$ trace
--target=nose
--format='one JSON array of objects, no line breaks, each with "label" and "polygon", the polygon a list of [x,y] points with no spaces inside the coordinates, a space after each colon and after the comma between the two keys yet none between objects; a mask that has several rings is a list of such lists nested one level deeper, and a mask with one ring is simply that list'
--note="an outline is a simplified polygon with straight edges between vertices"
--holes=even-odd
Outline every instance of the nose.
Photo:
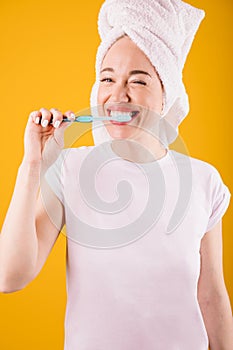
[{"label": "nose", "polygon": [[128,93],[128,89],[126,85],[126,84],[115,83],[112,87],[110,99],[113,102],[128,102],[130,101],[130,97]]}]

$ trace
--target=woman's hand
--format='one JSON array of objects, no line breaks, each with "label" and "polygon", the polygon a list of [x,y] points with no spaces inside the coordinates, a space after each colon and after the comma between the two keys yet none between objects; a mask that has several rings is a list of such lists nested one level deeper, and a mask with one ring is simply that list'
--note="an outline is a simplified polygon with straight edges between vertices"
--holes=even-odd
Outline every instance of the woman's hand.
[{"label": "woman's hand", "polygon": [[[24,137],[24,161],[31,164],[38,163],[42,164],[44,171],[56,160],[64,146],[64,132],[66,128],[70,125],[70,122],[62,123],[63,117],[64,116],[73,121],[75,117],[74,113],[71,111],[67,111],[64,115],[58,110],[53,108],[49,110],[42,107],[39,111],[35,111],[31,112],[26,126]],[[52,118],[52,125],[50,123]]]}]

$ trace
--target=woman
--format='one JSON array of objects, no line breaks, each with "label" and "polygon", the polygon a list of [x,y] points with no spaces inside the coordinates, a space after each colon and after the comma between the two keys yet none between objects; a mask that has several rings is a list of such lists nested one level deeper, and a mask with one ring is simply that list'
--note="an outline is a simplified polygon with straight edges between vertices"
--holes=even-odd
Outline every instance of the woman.
[{"label": "woman", "polygon": [[[1,291],[8,292],[21,289],[39,273],[62,228],[66,222],[68,251],[67,270],[68,301],[66,313],[65,349],[207,349],[209,342],[211,349],[231,349],[233,332],[231,309],[223,278],[221,255],[221,219],[229,204],[230,194],[216,169],[209,164],[170,150],[167,145],[177,136],[178,125],[187,112],[188,102],[182,82],[181,69],[203,13],[180,1],[105,1],[100,13],[99,24],[102,40],[97,57],[97,80],[92,92],[92,112],[113,117],[116,113],[126,113],[133,117],[130,123],[122,125],[113,122],[93,123],[93,133],[95,146],[61,151],[66,123],[61,123],[64,114],[55,109],[35,111],[30,115],[25,133],[25,155],[19,170],[14,192],[3,227],[0,241]],[[111,188],[123,178],[133,187],[133,196],[130,204],[128,186],[119,188],[119,197],[116,201]],[[153,44],[166,56],[154,54],[154,50],[149,51]],[[184,33],[176,45],[172,45],[177,38],[175,30]],[[174,212],[174,208],[179,208],[169,225],[168,221]],[[69,110],[64,116],[73,119],[73,113]],[[177,173],[182,176],[181,192]],[[38,187],[41,183],[41,195],[37,198]],[[181,193],[185,193],[184,197],[179,201]],[[53,192],[44,180],[44,175]],[[52,117],[54,124],[48,125]],[[188,175],[190,182],[182,175]],[[116,248],[112,249],[96,249],[92,248]],[[169,36],[169,27],[173,34]],[[178,15],[179,22],[174,22]],[[115,161],[106,163],[110,159]]]}]

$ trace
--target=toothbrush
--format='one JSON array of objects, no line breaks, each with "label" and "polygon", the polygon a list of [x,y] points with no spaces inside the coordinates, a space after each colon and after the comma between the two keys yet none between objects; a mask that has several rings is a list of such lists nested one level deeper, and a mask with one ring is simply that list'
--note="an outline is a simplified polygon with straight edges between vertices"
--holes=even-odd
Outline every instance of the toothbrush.
[{"label": "toothbrush", "polygon": [[[94,117],[90,115],[77,116],[74,120],[74,122],[90,123],[91,122],[98,120],[107,120],[111,121],[111,120],[119,122],[128,122],[132,119],[130,115],[125,115],[121,114],[123,115],[119,115],[112,117],[101,116],[99,117]],[[63,122],[71,122],[71,120],[66,117],[64,117],[63,120]],[[50,124],[54,123],[51,120]]]}]

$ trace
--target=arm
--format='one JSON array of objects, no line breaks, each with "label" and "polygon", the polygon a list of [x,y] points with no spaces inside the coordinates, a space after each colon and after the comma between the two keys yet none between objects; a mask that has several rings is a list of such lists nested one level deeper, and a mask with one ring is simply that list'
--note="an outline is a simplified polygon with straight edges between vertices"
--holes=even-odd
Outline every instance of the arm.
[{"label": "arm", "polygon": [[223,276],[222,253],[222,219],[215,226],[215,227],[206,233],[202,239],[200,252],[201,256],[201,271],[198,286],[198,299],[203,316],[209,339],[210,347],[211,350],[232,350],[233,342],[233,324],[231,307]]},{"label": "arm", "polygon": [[24,287],[38,274],[45,262],[53,246],[64,223],[63,214],[63,207],[54,194],[54,207],[56,206],[57,215],[61,217],[59,230],[57,225],[53,225],[43,206],[41,195],[38,197],[37,195],[39,183],[39,176],[37,167],[22,163],[19,170],[13,195],[4,223],[2,228],[2,232],[0,236],[0,291],[7,293],[16,291]]},{"label": "arm", "polygon": [[[55,161],[63,146],[63,135],[64,131],[67,126],[62,125],[56,129],[51,125],[43,127],[38,122],[39,117],[42,117],[42,121],[47,119],[49,121],[52,116],[55,121],[63,119],[60,112],[53,110],[53,114],[47,110],[42,109],[29,118],[25,132],[25,152],[23,160],[19,168],[12,198],[4,221],[0,238],[0,292],[12,292],[21,289],[31,281],[40,271],[64,223],[63,206],[47,185],[45,190],[48,194],[49,202],[46,202],[46,210],[44,208],[41,195],[37,196],[40,184],[46,185],[44,181],[41,182],[41,174],[45,172],[50,165],[49,163]],[[67,118],[71,112],[67,112]]]}]

